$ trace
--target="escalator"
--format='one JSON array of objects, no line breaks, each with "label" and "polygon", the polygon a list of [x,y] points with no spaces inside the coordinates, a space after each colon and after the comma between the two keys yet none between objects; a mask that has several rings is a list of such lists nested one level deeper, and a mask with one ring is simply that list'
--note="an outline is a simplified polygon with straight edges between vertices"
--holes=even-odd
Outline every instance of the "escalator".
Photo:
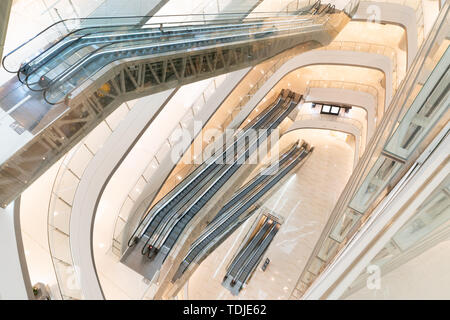
[{"label": "escalator", "polygon": [[[193,199],[195,200],[196,195],[203,190],[207,190],[204,199],[209,199],[217,190],[218,186],[213,184],[216,176],[221,174],[231,166],[223,164],[227,154],[233,151],[246,135],[244,134],[219,157],[220,159],[219,164],[215,161],[207,161],[209,164],[200,175],[204,172],[212,173],[204,176],[202,180],[194,179],[187,187],[191,186],[191,188],[184,189],[182,193],[186,195],[178,197],[178,203],[173,206],[167,213],[165,216],[159,215],[160,219],[153,219],[149,227],[144,235],[149,237],[147,241],[151,243],[151,248],[156,249],[155,245],[159,238],[165,235],[169,231],[165,230],[169,226],[170,228],[170,222],[175,220],[178,212],[183,211],[184,207],[191,205],[191,210],[195,210],[200,209],[199,204],[191,204]],[[278,112],[280,105],[284,104],[283,99],[281,102],[275,106],[274,111]],[[233,174],[233,172],[229,172],[222,178],[225,179]],[[187,189],[191,189],[189,193],[185,193]],[[145,254],[145,247],[141,253]],[[241,152],[246,149],[241,148]],[[152,234],[155,237],[151,238]],[[264,116],[261,120],[265,118]]]},{"label": "escalator", "polygon": [[188,194],[194,194],[208,182],[210,178],[220,170],[221,166],[225,161],[228,153],[233,150],[240,141],[247,135],[244,133],[251,129],[255,130],[260,129],[281,106],[284,102],[286,91],[282,91],[274,103],[263,112],[244,128],[243,133],[235,137],[234,143],[230,146],[226,148],[225,143],[222,147],[223,152],[218,155],[216,155],[204,162],[198,167],[179,184],[174,188],[155,205],[147,214],[133,234],[129,241],[129,246],[135,244],[137,240],[143,236],[150,238],[153,234],[158,226],[167,216],[170,213],[178,210],[189,201]]},{"label": "escalator", "polygon": [[[21,64],[19,70],[12,70],[18,73],[19,78],[32,91],[43,91],[45,100],[51,104],[61,103],[67,95],[82,84],[100,70],[114,61],[160,55],[209,46],[222,47],[230,43],[243,42],[252,42],[258,39],[296,34],[306,26],[314,25],[316,17],[307,16],[301,11],[295,14],[279,15],[275,17],[265,14],[259,14],[251,18],[237,19],[235,14],[224,14],[219,18],[207,24],[199,24],[201,20],[195,21],[159,24],[147,23],[142,26],[120,24],[121,18],[117,19],[117,23],[107,26],[97,26],[81,28],[67,34],[34,57]],[[335,11],[329,5],[321,7],[317,14],[331,14]],[[154,86],[159,78],[150,72],[141,76],[148,76]],[[187,65],[183,71],[190,75],[195,72]],[[4,57],[4,65],[7,66],[12,52]],[[156,68],[154,72],[162,76],[162,69]],[[170,77],[176,74],[165,75]]]},{"label": "escalator", "polygon": [[266,216],[262,226],[258,229],[256,233],[244,247],[239,252],[227,269],[227,272],[223,280],[222,284],[231,291],[232,294],[237,295],[242,288],[242,287],[248,280],[265,252],[278,231],[281,224]]},{"label": "escalator", "polygon": [[[246,126],[247,130],[236,136],[234,143],[223,152],[220,152],[207,160],[185,179],[187,183],[180,182],[181,187],[175,187],[170,193],[169,197],[161,199],[157,205],[155,211],[151,209],[138,228],[130,241],[131,246],[125,252],[122,258],[122,262],[151,279],[160,268],[180,237],[185,231],[186,227],[190,222],[205,206],[214,204],[220,198],[214,197],[219,190],[222,196],[229,184],[230,178],[237,179],[241,176],[234,176],[237,171],[255,151],[292,111],[300,103],[301,96],[288,90],[283,90],[272,106],[267,108],[261,115]],[[247,131],[254,128],[260,128],[255,135],[246,135]],[[201,181],[195,178],[207,172]],[[209,211],[202,211],[202,217]],[[220,160],[219,165],[215,160]],[[230,158],[229,152],[233,152]]]},{"label": "escalator", "polygon": [[225,165],[219,176],[213,177],[214,181],[206,187],[200,195],[197,195],[184,212],[176,216],[173,221],[153,244],[153,248],[156,253],[160,250],[160,254],[164,256],[159,261],[164,262],[165,258],[168,254],[184,230],[186,226],[191,220],[205,205],[224,185],[249,157],[264,140],[288,115],[298,104],[300,97],[292,93],[288,98],[283,106],[280,114],[275,115],[268,128],[266,129],[268,133],[258,137],[252,142],[246,144],[244,153],[237,157],[232,164]]},{"label": "escalator", "polygon": [[273,187],[289,174],[312,150],[306,143],[299,146],[296,142],[289,151],[285,152],[275,166],[276,170],[272,166],[263,171],[243,187],[237,191],[235,195],[221,210],[195,242],[192,244],[190,249],[180,265],[172,281],[176,281],[189,267],[192,262],[199,264],[217,247],[226,240],[229,235],[256,211],[255,204],[264,196],[269,193]]},{"label": "escalator", "polygon": [[189,267],[192,262],[199,264],[238,227],[256,211],[255,204],[273,188],[279,181],[288,175],[312,150],[306,143],[299,146],[297,142],[286,152],[281,157],[279,161],[264,170],[251,180],[239,190],[235,194],[231,200],[225,205],[193,244],[180,265],[172,281],[176,281]]},{"label": "escalator", "polygon": [[175,219],[173,225],[170,230],[164,232],[154,244],[154,248],[161,248],[166,256],[170,251],[186,226],[191,220],[216,193],[222,187],[250,156],[263,141],[270,135],[271,131],[278,127],[278,126],[299,103],[300,97],[292,93],[288,98],[280,111],[281,113],[275,116],[266,130],[267,134],[263,134],[262,136],[256,137],[255,141],[246,144],[244,153],[237,157],[232,164],[225,165],[219,177],[215,177],[213,183],[206,187],[201,195],[194,200],[184,212]]},{"label": "escalator", "polygon": [[230,283],[232,287],[235,287],[238,292],[242,289],[242,287],[248,280],[253,272],[256,268],[264,253],[280,228],[280,224],[274,223],[268,233],[263,240],[259,246],[249,257],[243,266],[239,271],[235,277]]},{"label": "escalator", "polygon": [[[220,14],[209,20],[156,24],[148,23],[138,27],[136,21],[142,21],[142,17],[99,18],[85,19],[88,23],[81,27],[77,21],[64,21],[54,24],[3,58],[3,67],[18,74],[17,79],[7,82],[0,90],[0,105],[15,109],[8,115],[14,122],[14,126],[1,128],[13,137],[10,141],[14,146],[5,151],[1,158],[0,176],[3,180],[0,186],[0,205],[5,206],[112,112],[125,101],[145,96],[165,90],[255,65],[289,49],[302,44],[306,50],[329,44],[350,19],[354,10],[338,11],[330,8],[315,12],[311,11],[280,15],[276,13],[252,13],[252,17],[242,19],[242,14]],[[21,56],[30,47],[47,43],[46,39],[62,32],[64,28],[68,29],[43,49],[37,50],[29,56]]]}]

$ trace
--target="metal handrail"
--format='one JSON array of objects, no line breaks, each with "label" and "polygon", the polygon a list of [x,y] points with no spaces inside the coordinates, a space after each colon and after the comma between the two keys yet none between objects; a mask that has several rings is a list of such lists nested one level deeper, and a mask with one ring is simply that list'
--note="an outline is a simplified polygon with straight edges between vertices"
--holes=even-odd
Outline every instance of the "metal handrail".
[{"label": "metal handrail", "polygon": [[[448,63],[448,43],[444,38],[448,31],[449,2],[446,1],[429,35],[420,48],[404,80],[395,94],[387,111],[365,152],[358,163],[344,190],[331,214],[329,219],[304,269],[297,285],[299,291],[304,292],[315,278],[310,271],[313,266],[313,260],[318,262],[318,273],[338,255],[345,242],[357,231],[359,226],[365,221],[364,217],[368,217],[377,205],[389,190],[388,186],[395,185],[399,178],[414,162],[418,155],[418,150],[413,151],[405,161],[400,154],[387,153],[386,146],[388,141],[394,134],[404,116],[424,89],[424,79],[430,79],[434,72],[442,72],[442,64]],[[351,202],[363,186],[373,178],[377,178],[377,172],[381,172],[380,184],[366,202],[365,206],[356,208],[351,206]],[[351,226],[341,232],[334,230],[340,228],[339,221],[343,221],[346,216],[355,218]],[[391,166],[386,166],[386,170],[391,168],[391,172],[384,173],[382,166],[386,163]],[[447,46],[444,51],[436,49],[438,43],[442,46]],[[327,251],[327,257],[318,258],[323,250]],[[416,90],[419,86],[423,90]],[[429,126],[435,123],[430,121]],[[336,234],[340,235],[337,240]]]},{"label": "metal handrail", "polygon": [[[23,54],[24,56],[15,59],[21,62],[34,56],[38,48],[42,48],[42,43],[48,43],[53,44],[66,35],[80,29],[80,28],[114,26],[119,22],[121,25],[133,27],[143,24],[139,23],[144,19],[157,18],[165,18],[176,17],[181,19],[183,17],[201,17],[208,16],[212,20],[183,21],[167,22],[163,24],[164,26],[190,24],[197,22],[201,22],[205,23],[207,21],[217,23],[222,19],[215,19],[218,15],[225,18],[223,22],[230,22],[233,16],[237,16],[237,23],[244,13],[235,13],[205,14],[190,14],[168,15],[140,16],[126,16],[104,17],[73,18],[61,20],[52,24],[32,37],[4,56],[2,60],[2,65],[8,72],[15,73],[20,72],[20,64],[13,67],[7,67],[6,62],[12,55],[17,53],[33,43],[36,43],[37,47],[32,47],[30,51]],[[257,12],[251,13],[257,17],[246,18],[250,20],[269,18],[279,17],[279,12],[271,12]],[[158,29],[162,24],[149,22],[142,25],[146,26],[153,26]]]}]

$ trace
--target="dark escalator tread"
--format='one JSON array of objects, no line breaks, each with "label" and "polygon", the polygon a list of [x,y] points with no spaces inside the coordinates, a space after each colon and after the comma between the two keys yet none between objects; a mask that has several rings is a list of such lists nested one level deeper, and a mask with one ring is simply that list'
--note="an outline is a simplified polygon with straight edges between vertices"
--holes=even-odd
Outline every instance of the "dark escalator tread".
[{"label": "dark escalator tread", "polygon": [[[184,214],[181,220],[177,222],[177,225],[182,222],[182,229],[196,213],[199,212],[206,202],[210,200],[213,195],[218,191],[225,181],[225,179],[228,179],[241,165],[236,165],[236,161],[210,188],[188,211],[188,212]],[[181,231],[177,228],[170,231],[169,236],[163,243],[163,245],[167,246],[170,250],[180,235]],[[274,121],[270,127],[276,126],[286,117],[292,106],[288,105],[288,108],[278,116],[276,121]],[[174,239],[170,236],[175,232],[175,241],[168,239]],[[256,141],[258,144],[259,138]],[[247,151],[245,156],[248,156]]]}]

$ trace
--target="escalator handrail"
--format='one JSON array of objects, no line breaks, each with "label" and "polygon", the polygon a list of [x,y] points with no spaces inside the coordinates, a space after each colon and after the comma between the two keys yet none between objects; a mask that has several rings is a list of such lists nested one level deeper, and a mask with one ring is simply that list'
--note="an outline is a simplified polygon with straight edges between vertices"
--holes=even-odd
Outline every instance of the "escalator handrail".
[{"label": "escalator handrail", "polygon": [[[24,42],[4,56],[2,59],[2,65],[4,69],[10,73],[16,73],[20,70],[8,70],[5,65],[5,60],[10,56],[37,38],[43,36],[47,32],[54,27],[59,24],[64,25],[70,22],[77,22],[81,23],[83,21],[92,20],[131,19],[138,19],[143,20],[147,18],[177,17],[196,16],[202,17],[205,16],[212,16],[217,17],[217,15],[235,15],[239,16],[243,14],[248,14],[248,12],[235,12],[231,13],[210,14],[206,13],[202,14],[173,15],[166,15],[144,16],[126,16],[104,17],[71,18],[65,19],[60,20],[53,23],[45,28],[29,39]],[[272,12],[268,11],[266,12],[252,12],[255,14],[268,14],[273,15],[270,17],[275,17],[273,16],[280,13],[278,12]],[[173,23],[180,23],[187,22],[189,21],[174,21]],[[100,27],[104,27],[104,25],[100,26],[94,26],[85,27],[87,28]],[[139,23],[129,24],[131,26],[139,25]],[[160,23],[152,23],[150,24],[160,25]],[[211,21],[221,21],[216,19]],[[71,31],[72,32],[80,29],[76,29]],[[257,18],[265,18],[264,16]],[[292,15],[284,15],[287,16],[293,16]],[[198,22],[204,22],[203,20]],[[248,19],[253,19],[251,18],[245,18]]]},{"label": "escalator handrail", "polygon": [[[170,35],[173,36],[184,36],[192,34],[194,31],[197,36],[200,32],[206,34],[209,32],[229,31],[234,28],[237,29],[247,26],[249,30],[265,24],[272,24],[268,22],[255,22],[253,23],[227,24],[223,25],[218,24],[204,25],[189,25],[182,27],[178,26],[170,27],[174,29],[167,30],[166,32],[180,32]],[[68,48],[63,44],[54,50],[50,50],[62,42],[68,37],[77,33],[83,29],[87,31],[96,28],[105,28],[103,27],[86,27],[88,28],[79,29],[68,34],[57,42],[26,63],[25,66],[29,67],[31,63],[45,54],[47,56],[43,58],[47,60],[47,61],[38,62],[38,66],[33,68],[33,72],[27,75],[27,78],[34,73],[48,62],[49,59],[54,59],[52,58]],[[145,34],[154,35],[154,37],[142,39],[124,39],[115,41],[111,41],[108,45],[114,43],[119,43],[129,41],[137,41],[150,40],[153,38],[158,39],[163,33],[157,28],[143,28],[138,29],[136,28],[132,29],[130,25],[129,31],[135,31],[132,33],[128,33],[115,35],[112,33],[109,35],[102,35],[103,38],[110,37],[125,37],[139,34],[140,35]],[[66,41],[69,42],[88,39],[96,32],[91,32],[84,35],[81,35],[74,40],[70,39]],[[117,26],[107,26],[111,28],[114,27],[124,27],[119,25]],[[98,44],[100,42],[94,42],[90,45]],[[128,30],[118,30],[117,33]],[[137,30],[142,30],[142,32],[134,32]],[[297,21],[295,20],[285,20],[288,21]],[[102,33],[105,31],[100,31],[98,33]]]},{"label": "escalator handrail", "polygon": [[[242,200],[242,194],[246,194],[249,188],[253,188],[255,185],[255,183],[262,183],[263,178],[267,177],[270,173],[278,168],[285,162],[292,152],[294,152],[298,144],[298,140],[291,148],[280,157],[276,162],[265,168],[260,172],[253,178],[237,190],[230,200],[226,203],[222,209],[228,210],[234,206],[234,204],[230,205],[228,204],[238,201]],[[211,223],[222,221],[222,217],[219,212],[213,219]]]},{"label": "escalator handrail", "polygon": [[[255,194],[251,196],[251,198],[246,201],[240,208],[235,209],[235,211],[242,211],[242,208],[244,208],[244,213],[248,208],[245,208],[247,206],[249,207],[248,203],[252,203],[257,200],[269,190],[301,161],[308,155],[312,152],[313,148],[308,152],[307,148],[302,146],[299,150],[299,154],[293,158],[291,162],[286,164],[278,174],[274,177],[265,185],[262,186],[261,189],[257,190]],[[197,260],[200,253],[208,250],[206,245],[206,247],[202,249],[192,261]],[[186,261],[187,254],[183,261]],[[184,268],[187,269],[189,265]],[[190,251],[193,250],[192,246]],[[218,237],[221,238],[222,236]]]},{"label": "escalator handrail", "polygon": [[[246,210],[257,200],[269,189],[265,189],[265,184],[262,184],[256,188],[258,189],[253,190],[244,202],[238,207],[233,207],[230,211],[227,218],[220,221],[223,223],[230,218],[237,214],[241,215],[243,209]],[[276,180],[278,175],[283,174],[284,176],[284,168],[288,166],[292,162],[287,162],[280,166],[279,172],[276,175],[269,177],[269,182],[266,184],[269,184],[271,180]],[[202,241],[216,230],[219,226],[215,228],[204,232],[197,240],[201,239]],[[302,148],[295,150],[300,153],[302,152]],[[195,241],[192,246],[194,248]],[[262,193],[261,195],[261,191],[265,191]],[[295,157],[294,155],[291,156]]]},{"label": "escalator handrail", "polygon": [[[277,232],[277,226],[279,225],[276,221],[270,229],[267,234],[261,242],[261,245],[254,251],[235,277],[236,282],[241,282],[243,285],[247,279],[250,275],[252,271],[256,268],[257,262],[268,248],[269,244],[273,239]],[[242,274],[245,277],[242,280]]]},{"label": "escalator handrail", "polygon": [[[143,228],[143,229],[147,229],[152,220],[165,205],[166,204],[171,201],[179,194],[188,186],[190,182],[194,181],[202,172],[208,168],[220,158],[224,156],[231,148],[233,148],[241,138],[246,136],[244,131],[241,136],[236,137],[236,141],[234,141],[232,145],[225,149],[225,151],[218,155],[211,161],[205,161],[198,167],[187,176],[183,181],[189,181],[176,191],[167,199],[165,195],[154,207],[157,207],[156,211],[150,217],[151,211],[153,208],[149,210],[146,216],[149,216],[149,220]],[[265,122],[268,115],[272,112],[278,108],[280,103],[284,103],[283,102],[281,93],[275,101],[271,106],[267,108],[268,110],[252,127],[256,127],[260,124]],[[135,236],[141,225],[145,221],[145,217],[135,231],[129,240],[128,244],[130,247],[130,242]],[[180,185],[179,184],[169,191],[168,195]],[[162,200],[164,203],[162,206],[158,207],[157,206]],[[201,169],[202,165],[206,165],[206,166]],[[197,169],[199,170],[197,173]]]},{"label": "escalator handrail", "polygon": [[[293,28],[292,27],[273,30],[267,30],[249,33],[246,33],[215,37],[203,39],[194,39],[173,41],[168,43],[160,44],[140,45],[142,46],[127,47],[117,50],[117,48],[107,51],[99,51],[113,44],[109,44],[85,56],[69,67],[60,73],[53,79],[49,83],[48,88],[44,90],[44,98],[46,102],[53,105],[63,102],[63,100],[57,101],[50,101],[48,97],[48,91],[54,88],[59,83],[64,83],[67,78],[72,76],[73,73],[83,69],[83,66],[99,56],[107,54],[118,53],[122,54],[126,52],[147,49],[170,47],[174,45],[187,44],[191,45],[197,43],[216,41],[219,40],[219,44],[226,44],[231,43],[234,41],[244,41],[236,39],[244,37],[246,42],[257,41],[261,40],[254,37],[257,35],[264,35],[271,31],[270,37],[280,36],[286,32],[295,30],[304,29],[304,24]],[[101,66],[94,74],[111,63],[112,62],[108,62],[107,64]],[[322,24],[312,24],[307,27],[316,27],[324,25]],[[123,59],[123,57],[117,57],[115,61]],[[75,89],[72,89],[66,93],[68,94]],[[200,47],[204,47],[209,45],[202,45],[201,43]],[[77,84],[78,88],[81,84]],[[171,53],[171,50],[166,51]],[[227,39],[230,41],[223,41]],[[158,51],[162,51],[159,48]]]},{"label": "escalator handrail", "polygon": [[[268,134],[263,136],[258,136],[255,142],[251,143],[244,153],[237,158],[232,165],[229,166],[215,181],[210,187],[210,188],[230,172],[232,172],[231,168],[235,168],[235,167],[239,162],[241,158],[246,159],[248,155],[246,154],[250,154],[249,150],[254,146],[259,144],[260,138],[268,138]],[[199,199],[190,205],[177,219],[173,224],[173,229],[169,232],[164,234],[162,241],[157,241],[163,244],[158,247],[162,247],[170,236],[175,227],[181,220],[185,215],[189,213],[196,204],[208,193],[209,189],[205,191],[196,199]],[[272,124],[266,130],[266,132],[270,132],[274,128],[279,125],[280,122],[291,112],[292,106],[293,92],[288,94],[288,98],[283,105],[283,106],[287,105],[286,109],[282,112]],[[176,236],[176,240],[182,232]]]},{"label": "escalator handrail", "polygon": [[[227,220],[231,216],[232,216],[237,209],[235,203],[228,209],[226,213],[221,215],[218,219],[214,221],[214,218],[211,222],[197,239],[190,247],[194,247],[211,233],[216,228]],[[266,170],[264,170],[256,176],[246,184],[248,187],[252,186],[252,189],[258,187],[260,183],[264,183],[264,180],[269,178],[269,176],[265,174]],[[244,198],[247,194],[247,191],[243,187],[237,191],[233,197],[229,200],[227,204],[231,202],[236,202],[236,197],[238,194],[245,193]],[[282,156],[283,158],[287,158],[294,148],[298,145],[296,143],[291,149]],[[277,163],[279,169],[285,163],[280,159]],[[263,177],[262,181],[258,180]],[[255,186],[255,181],[257,183]]]}]

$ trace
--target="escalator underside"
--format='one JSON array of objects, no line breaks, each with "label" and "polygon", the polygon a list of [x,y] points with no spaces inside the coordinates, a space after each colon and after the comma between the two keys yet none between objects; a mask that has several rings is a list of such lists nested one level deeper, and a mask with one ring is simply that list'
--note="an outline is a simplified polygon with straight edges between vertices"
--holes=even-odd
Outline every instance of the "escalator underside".
[{"label": "escalator underside", "polygon": [[[257,16],[253,18],[234,19],[224,15],[215,20],[201,23],[178,23],[137,26],[111,22],[108,26],[93,26],[72,30],[34,56],[13,67],[9,67],[8,62],[19,51],[14,51],[3,60],[3,65],[10,71],[17,72],[18,77],[6,83],[0,92],[0,105],[20,106],[8,115],[16,124],[14,128],[4,128],[18,137],[11,140],[15,147],[5,152],[0,169],[0,205],[5,206],[17,197],[21,192],[121,104],[125,101],[138,98],[175,87],[255,65],[288,49],[302,45],[304,51],[329,44],[350,19],[348,14],[330,7],[314,7],[307,11],[289,15]],[[39,36],[46,37],[43,31]],[[34,117],[36,110],[41,111]]]}]

